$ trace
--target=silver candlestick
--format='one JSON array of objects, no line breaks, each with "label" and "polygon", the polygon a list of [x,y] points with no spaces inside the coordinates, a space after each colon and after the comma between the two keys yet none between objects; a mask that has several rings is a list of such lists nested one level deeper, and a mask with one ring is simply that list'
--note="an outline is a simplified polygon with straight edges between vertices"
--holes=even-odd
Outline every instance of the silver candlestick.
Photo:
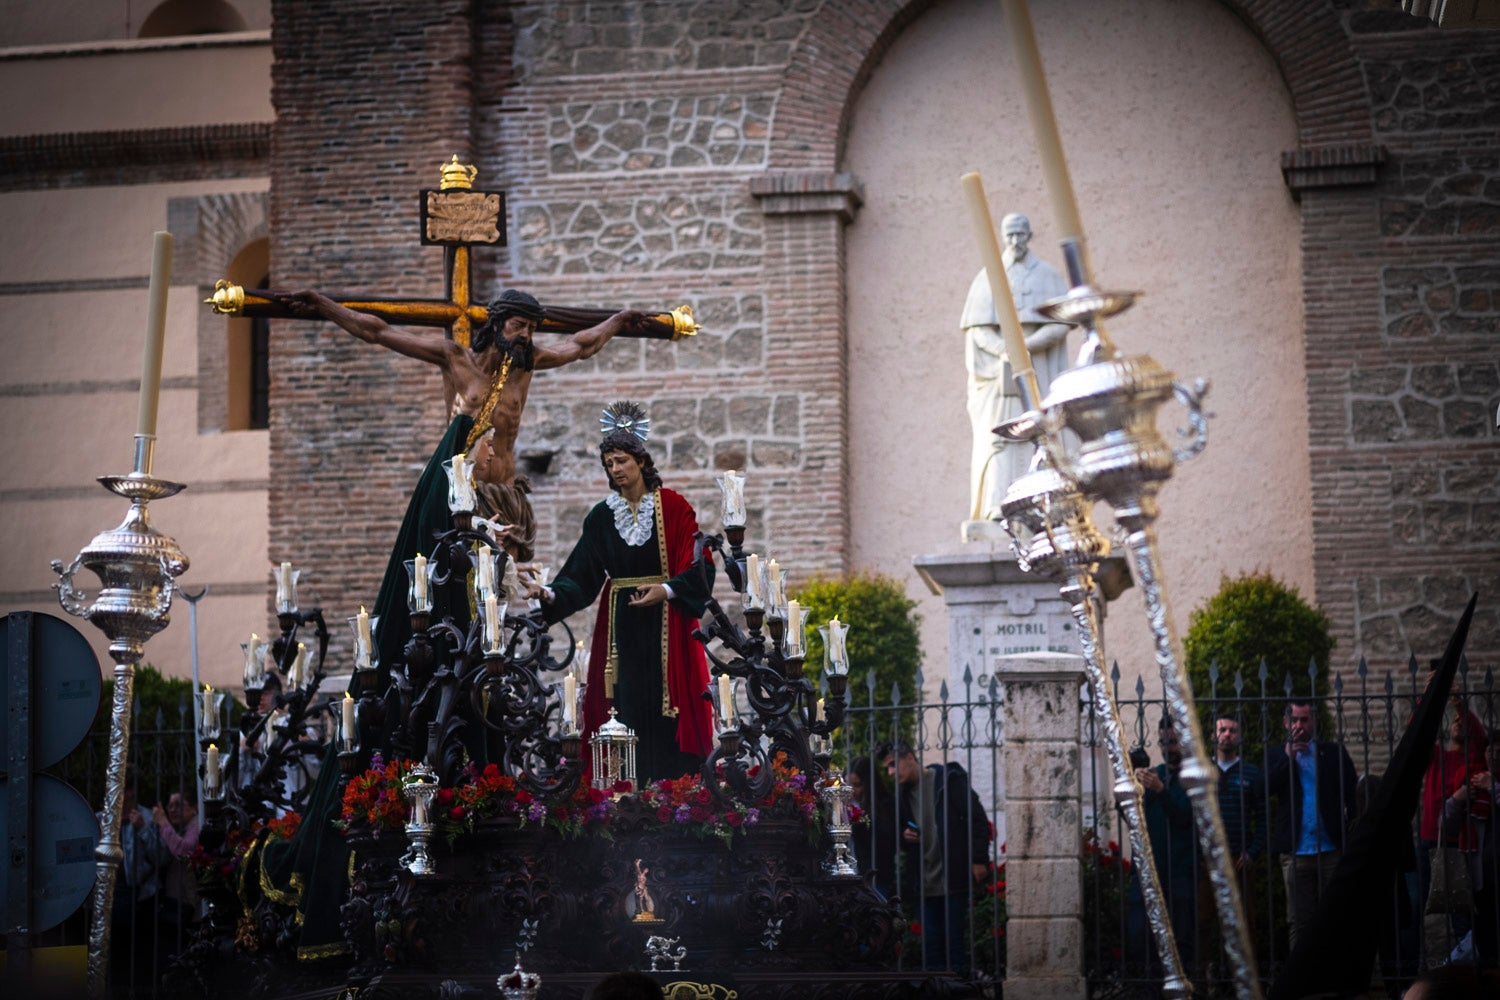
[{"label": "silver candlestick", "polygon": [[[134,669],[142,658],[147,640],[168,625],[176,578],[188,569],[189,561],[174,540],[150,527],[148,503],[175,495],[184,485],[152,477],[154,442],[152,435],[136,434],[135,469],[129,476],[101,476],[98,480],[112,492],[132,501],[122,525],[97,535],[66,568],[59,559],[50,563],[59,580],[53,586],[66,613],[88,619],[110,639],[109,651],[115,665],[110,739],[101,823],[101,839],[95,850],[97,876],[93,899],[87,967],[89,996],[101,1000],[107,994],[110,921],[117,870],[123,859],[120,835],[124,778],[131,731]],[[95,572],[101,588],[92,603],[73,581],[81,567]]]},{"label": "silver candlestick", "polygon": [[1146,914],[1164,970],[1163,994],[1170,998],[1188,997],[1192,989],[1185,976],[1145,826],[1141,787],[1128,760],[1122,726],[1106,675],[1096,571],[1099,561],[1109,555],[1110,544],[1093,523],[1088,501],[1054,469],[1045,465],[1012,482],[1002,504],[1002,516],[1021,570],[1057,579],[1078,624],[1086,668],[1114,779],[1113,796],[1121,811],[1136,864]]},{"label": "silver candlestick", "polygon": [[[1067,296],[1038,308],[1046,318],[1084,323],[1089,332],[1078,365],[1055,378],[1041,406],[1042,445],[1062,476],[1072,482],[1088,501],[1103,500],[1111,504],[1134,558],[1151,628],[1168,711],[1181,740],[1184,757],[1180,778],[1192,805],[1199,846],[1204,855],[1238,1000],[1259,1000],[1261,993],[1251,959],[1252,951],[1216,795],[1218,773],[1198,736],[1195,700],[1186,673],[1176,652],[1179,645],[1167,603],[1155,526],[1158,492],[1177,464],[1200,453],[1206,442],[1206,420],[1201,407],[1208,383],[1202,379],[1189,388],[1149,356],[1122,357],[1098,328],[1100,318],[1128,309],[1133,295],[1097,292],[1087,283],[1086,262],[1076,253],[1067,255],[1075,288]],[[1188,408],[1193,437],[1187,447],[1175,450],[1164,441],[1155,426],[1158,408],[1174,396]],[[1077,436],[1077,448],[1068,448],[1063,429]]]},{"label": "silver candlestick", "polygon": [[415,876],[428,876],[436,874],[436,867],[427,847],[434,833],[434,825],[431,820],[430,810],[431,804],[439,789],[437,773],[426,765],[418,763],[408,772],[402,783],[402,793],[411,805],[411,817],[405,828],[412,845],[400,861]]}]

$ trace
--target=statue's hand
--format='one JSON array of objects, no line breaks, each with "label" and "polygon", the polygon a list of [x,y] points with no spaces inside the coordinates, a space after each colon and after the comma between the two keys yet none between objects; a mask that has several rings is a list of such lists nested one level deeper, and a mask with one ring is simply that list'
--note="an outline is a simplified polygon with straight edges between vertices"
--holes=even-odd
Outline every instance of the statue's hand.
[{"label": "statue's hand", "polygon": [[1038,352],[1049,349],[1054,346],[1064,343],[1069,329],[1068,324],[1049,323],[1026,332],[1025,339],[1028,350],[1032,352]]},{"label": "statue's hand", "polygon": [[619,321],[621,332],[636,334],[644,334],[651,318],[645,313],[637,310],[623,310],[615,315]]},{"label": "statue's hand", "polygon": [[289,292],[268,289],[257,292],[269,300],[283,305],[295,318],[310,319],[321,318],[324,314],[321,305],[327,299],[319,293],[308,290]]}]

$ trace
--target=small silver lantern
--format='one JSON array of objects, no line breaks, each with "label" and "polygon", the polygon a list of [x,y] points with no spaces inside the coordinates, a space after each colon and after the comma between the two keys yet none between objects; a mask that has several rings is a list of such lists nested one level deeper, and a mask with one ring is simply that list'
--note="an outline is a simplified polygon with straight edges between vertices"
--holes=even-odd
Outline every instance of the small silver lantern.
[{"label": "small silver lantern", "polygon": [[853,790],[844,780],[842,772],[836,768],[830,770],[827,778],[819,790],[820,795],[829,807],[829,831],[833,846],[831,855],[824,863],[824,870],[835,877],[858,877],[858,871],[852,861],[851,845],[852,833],[849,804],[853,797]]},{"label": "small silver lantern", "polygon": [[435,771],[420,762],[410,770],[402,780],[402,792],[411,805],[411,817],[405,828],[412,845],[401,860],[401,864],[414,875],[425,876],[436,874],[436,868],[427,846],[435,831],[430,816],[431,804],[438,791],[438,777]]},{"label": "small silver lantern", "polygon": [[636,753],[638,738],[634,732],[618,720],[616,710],[611,708],[610,717],[594,734],[591,739],[593,787],[607,792],[612,791],[618,781],[629,782],[632,788],[636,787],[637,774]]}]

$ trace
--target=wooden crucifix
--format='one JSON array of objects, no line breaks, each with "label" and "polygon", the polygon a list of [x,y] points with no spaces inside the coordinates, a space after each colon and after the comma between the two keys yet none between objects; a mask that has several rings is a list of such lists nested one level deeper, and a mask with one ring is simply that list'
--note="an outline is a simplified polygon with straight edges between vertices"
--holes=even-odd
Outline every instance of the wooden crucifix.
[{"label": "wooden crucifix", "polygon": [[[443,167],[440,188],[420,191],[421,243],[444,246],[446,300],[380,299],[356,295],[335,294],[329,297],[343,307],[407,326],[443,328],[459,346],[469,348],[472,329],[488,320],[487,306],[472,302],[471,257],[472,246],[505,246],[504,193],[475,190],[472,186],[478,168],[459,163],[456,155]],[[284,293],[251,291],[221,279],[208,302],[216,313],[231,316],[278,318],[299,318],[297,313],[275,297]],[[676,340],[696,334],[699,329],[688,304],[652,315],[638,329],[622,332],[621,336]],[[592,327],[610,317],[615,310],[548,305],[537,331],[570,334]]]}]

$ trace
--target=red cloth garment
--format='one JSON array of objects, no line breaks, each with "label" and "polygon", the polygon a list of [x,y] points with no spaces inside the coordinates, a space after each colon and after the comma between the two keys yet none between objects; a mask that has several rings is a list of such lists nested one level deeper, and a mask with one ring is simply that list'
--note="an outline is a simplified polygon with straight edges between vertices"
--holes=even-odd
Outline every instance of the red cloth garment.
[{"label": "red cloth garment", "polygon": [[1462,715],[1467,736],[1455,749],[1446,749],[1435,743],[1423,783],[1419,835],[1422,840],[1436,842],[1439,838],[1439,822],[1442,815],[1444,802],[1466,779],[1466,774],[1488,770],[1484,755],[1489,742],[1484,725],[1472,711],[1465,710]]},{"label": "red cloth garment", "polygon": [[[691,636],[698,622],[673,600],[667,602],[667,680],[670,705],[677,710],[677,743],[680,750],[706,758],[713,746],[712,707],[702,696],[710,681],[704,648]],[[608,623],[612,590],[606,583],[599,598],[592,642],[584,709],[585,738],[590,737],[607,719],[611,701],[604,696],[604,674],[609,648]],[[687,571],[693,562],[694,537],[699,527],[692,507],[679,493],[663,487],[659,493],[668,564],[664,574],[669,580]]]}]

